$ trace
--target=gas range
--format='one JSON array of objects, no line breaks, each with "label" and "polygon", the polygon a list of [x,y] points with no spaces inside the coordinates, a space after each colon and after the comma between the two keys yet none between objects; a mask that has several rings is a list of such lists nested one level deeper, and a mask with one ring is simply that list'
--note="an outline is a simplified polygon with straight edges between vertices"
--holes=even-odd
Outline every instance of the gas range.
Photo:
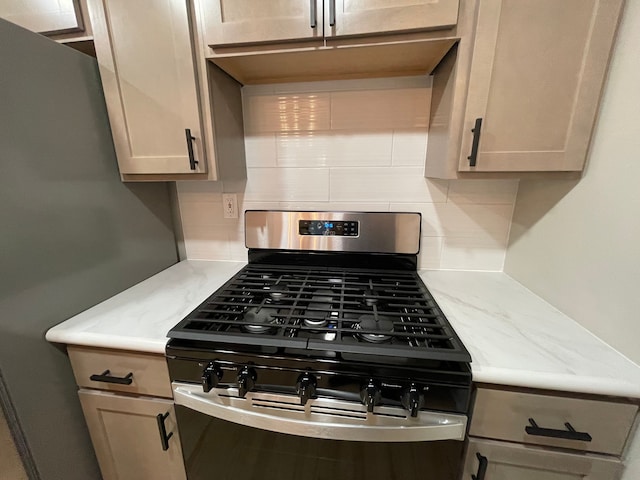
[{"label": "gas range", "polygon": [[[251,211],[245,212],[245,235],[250,258],[247,265],[171,330],[166,351],[177,404],[194,405],[205,401],[215,405],[216,416],[252,426],[251,413],[268,411],[280,419],[260,428],[299,435],[318,436],[316,425],[338,422],[342,427],[332,431],[331,438],[354,439],[352,426],[364,423],[374,430],[383,425],[389,442],[389,427],[398,426],[394,441],[452,438],[463,440],[471,389],[470,355],[418,275],[416,269],[420,238],[420,213],[372,213]],[[456,433],[433,437],[433,424],[457,425]],[[289,432],[284,420],[292,415],[296,422]],[[310,428],[299,430],[300,421]]]}]

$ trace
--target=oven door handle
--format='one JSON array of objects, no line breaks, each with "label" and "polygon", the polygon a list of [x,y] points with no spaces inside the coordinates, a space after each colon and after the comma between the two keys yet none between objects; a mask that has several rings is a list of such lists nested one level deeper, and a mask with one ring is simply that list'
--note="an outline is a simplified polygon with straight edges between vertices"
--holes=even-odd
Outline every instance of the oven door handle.
[{"label": "oven door handle", "polygon": [[406,442],[448,440],[464,440],[467,421],[466,415],[449,414],[438,412],[420,411],[417,417],[412,417],[405,410],[395,407],[376,407],[373,413],[368,413],[365,406],[344,401],[331,399],[311,399],[302,407],[298,396],[250,392],[243,398],[238,399],[236,389],[213,389],[206,394],[199,385],[172,382],[175,403],[202,414],[238,424],[270,431],[308,437],[351,441],[382,442]]}]

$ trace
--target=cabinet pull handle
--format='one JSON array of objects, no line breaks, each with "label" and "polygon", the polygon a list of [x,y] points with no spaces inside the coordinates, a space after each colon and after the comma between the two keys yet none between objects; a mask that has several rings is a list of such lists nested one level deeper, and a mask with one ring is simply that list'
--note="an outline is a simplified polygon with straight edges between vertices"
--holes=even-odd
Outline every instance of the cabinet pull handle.
[{"label": "cabinet pull handle", "polygon": [[486,471],[488,466],[488,459],[480,454],[481,453],[476,453],[476,456],[479,462],[478,470],[476,475],[472,474],[471,476],[472,480],[485,480]]},{"label": "cabinet pull handle", "polygon": [[125,377],[116,377],[110,375],[110,370],[107,369],[100,374],[93,374],[90,376],[90,380],[98,382],[112,383],[117,384],[130,385],[132,382],[133,373],[129,372]]},{"label": "cabinet pull handle", "polygon": [[525,432],[530,435],[564,439],[588,442],[592,442],[592,436],[586,432],[579,432],[574,429],[570,423],[566,422],[565,424],[566,430],[562,430],[539,427],[533,418],[529,418],[530,426],[525,426]]},{"label": "cabinet pull handle", "polygon": [[329,22],[330,27],[334,27],[336,23],[336,9],[335,0],[329,0],[329,17],[330,15]]},{"label": "cabinet pull handle", "polygon": [[317,15],[316,4],[316,0],[310,0],[310,25],[313,30],[317,27]]},{"label": "cabinet pull handle", "polygon": [[187,146],[190,166],[190,170],[196,170],[196,166],[199,162],[195,159],[193,147],[193,142],[196,138],[191,134],[191,130],[187,128],[185,130]]},{"label": "cabinet pull handle", "polygon": [[163,451],[167,451],[169,448],[169,439],[173,436],[173,432],[170,432],[167,436],[166,427],[164,421],[169,415],[169,411],[164,414],[159,414],[156,416],[162,447]]},{"label": "cabinet pull handle", "polygon": [[470,131],[473,133],[473,137],[471,155],[467,157],[469,161],[469,165],[472,167],[475,167],[477,162],[477,157],[480,137],[481,131],[482,122],[482,118],[476,118],[474,128]]}]

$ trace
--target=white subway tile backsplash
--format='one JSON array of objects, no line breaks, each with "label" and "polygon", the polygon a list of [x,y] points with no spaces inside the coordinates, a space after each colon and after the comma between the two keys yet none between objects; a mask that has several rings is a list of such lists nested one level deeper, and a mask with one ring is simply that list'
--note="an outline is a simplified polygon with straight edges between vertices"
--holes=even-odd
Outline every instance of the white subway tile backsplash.
[{"label": "white subway tile backsplash", "polygon": [[431,204],[427,203],[417,204],[401,204],[392,203],[389,208],[393,211],[414,211],[422,213],[422,235],[433,236],[472,237],[479,237],[484,236],[497,239],[502,242],[506,241],[509,232],[512,209],[512,205],[481,205],[463,204],[459,205],[447,203]]},{"label": "white subway tile backsplash", "polygon": [[280,202],[280,208],[284,210],[318,211],[330,211],[375,212],[382,212],[389,211],[389,204],[385,203],[335,202]]},{"label": "white subway tile backsplash", "polygon": [[183,200],[180,204],[180,211],[183,224],[201,227],[211,227],[225,224],[225,220],[228,224],[229,220],[223,218],[222,195],[220,193],[217,199],[209,201],[205,200]]},{"label": "white subway tile backsplash", "polygon": [[329,170],[320,168],[247,168],[247,181],[244,193],[245,199],[253,202],[264,201],[327,201],[329,196]]},{"label": "white subway tile backsplash", "polygon": [[491,237],[444,237],[440,269],[467,270],[500,271],[503,269],[504,261],[506,250],[506,242],[500,242],[492,238]]},{"label": "white subway tile backsplash", "polygon": [[223,190],[223,186],[221,182],[210,182],[188,181],[178,181],[176,184],[177,193],[181,202],[188,199],[201,200],[209,198],[213,198],[216,194],[220,194]]},{"label": "white subway tile backsplash", "polygon": [[[229,259],[236,261],[247,261],[247,249],[245,245],[244,228],[239,228],[228,232],[229,244]],[[243,221],[239,225],[243,227]]]},{"label": "white subway tile backsplash", "polygon": [[178,182],[177,187],[187,255],[191,259],[247,260],[244,242],[244,219],[223,219],[222,193],[237,193],[240,212],[251,209],[315,210],[324,211],[417,211],[422,213],[421,251],[418,258],[420,268],[447,269],[502,270],[517,186],[517,180],[430,180],[423,177],[432,86],[428,77],[409,77],[398,79],[381,79],[320,82],[244,87],[243,92],[247,170],[247,181],[201,182]]},{"label": "white subway tile backsplash", "polygon": [[499,204],[514,204],[517,193],[519,180],[492,180],[482,179],[478,180],[474,179],[466,180],[451,180],[449,188],[448,201],[459,204],[466,203]]},{"label": "white subway tile backsplash", "polygon": [[416,130],[397,130],[393,132],[392,165],[397,166],[423,166],[426,158],[427,144],[427,129],[418,129]]},{"label": "white subway tile backsplash", "polygon": [[185,241],[185,247],[187,258],[197,260],[226,260],[230,259],[230,246],[228,229],[224,228],[211,228],[206,226],[192,225],[183,221],[183,229]]},{"label": "white subway tile backsplash", "polygon": [[396,203],[392,202],[390,205],[390,211],[407,212],[417,212],[422,214],[421,235],[433,237],[442,236],[444,233],[439,216],[436,210],[436,206],[443,204],[427,203]]},{"label": "white subway tile backsplash", "polygon": [[280,208],[280,202],[276,201],[253,201],[246,198],[245,195],[238,195],[239,212],[243,212],[246,210],[258,210],[271,209],[276,210]]},{"label": "white subway tile backsplash", "polygon": [[335,92],[331,94],[331,129],[336,130],[351,130],[358,129],[366,131],[384,129],[393,130],[415,128],[428,128],[429,120],[430,90],[423,88],[408,88],[410,89],[375,90],[348,92]]},{"label": "white subway tile backsplash", "polygon": [[329,204],[329,209],[337,211],[349,211],[356,212],[360,211],[371,212],[384,212],[389,211],[389,203],[379,202],[342,202],[331,201]]},{"label": "white subway tile backsplash", "polygon": [[289,131],[326,130],[330,129],[330,110],[331,96],[326,93],[302,93],[300,94],[263,95],[249,95],[243,97],[244,113],[244,126],[246,134]]},{"label": "white subway tile backsplash", "polygon": [[257,134],[245,135],[245,145],[246,163],[247,167],[275,167],[277,163],[276,135],[272,133],[262,134],[255,133]]},{"label": "white subway tile backsplash", "polygon": [[277,135],[277,162],[279,166],[315,167],[320,166],[379,166],[390,165],[392,144],[392,134],[386,130],[377,132],[286,132]]},{"label": "white subway tile backsplash", "polygon": [[423,175],[423,167],[373,167],[371,168],[331,168],[330,200],[335,201],[377,201],[384,200],[392,202],[446,202],[447,182],[427,179]]},{"label": "white subway tile backsplash", "polygon": [[437,270],[440,269],[443,243],[443,237],[432,237],[422,236],[421,241],[420,252],[418,258],[418,268]]},{"label": "white subway tile backsplash", "polygon": [[501,241],[506,241],[509,230],[512,209],[511,205],[503,205],[441,204],[434,207],[440,223],[439,227],[444,236],[459,237],[472,237],[487,236],[495,238]]}]

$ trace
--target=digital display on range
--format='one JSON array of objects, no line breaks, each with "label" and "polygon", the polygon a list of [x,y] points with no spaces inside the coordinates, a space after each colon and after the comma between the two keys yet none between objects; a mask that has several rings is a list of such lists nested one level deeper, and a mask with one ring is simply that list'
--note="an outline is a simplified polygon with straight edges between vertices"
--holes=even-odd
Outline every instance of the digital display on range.
[{"label": "digital display on range", "polygon": [[323,220],[299,220],[299,234],[307,236],[359,236],[359,221],[345,221]]}]

